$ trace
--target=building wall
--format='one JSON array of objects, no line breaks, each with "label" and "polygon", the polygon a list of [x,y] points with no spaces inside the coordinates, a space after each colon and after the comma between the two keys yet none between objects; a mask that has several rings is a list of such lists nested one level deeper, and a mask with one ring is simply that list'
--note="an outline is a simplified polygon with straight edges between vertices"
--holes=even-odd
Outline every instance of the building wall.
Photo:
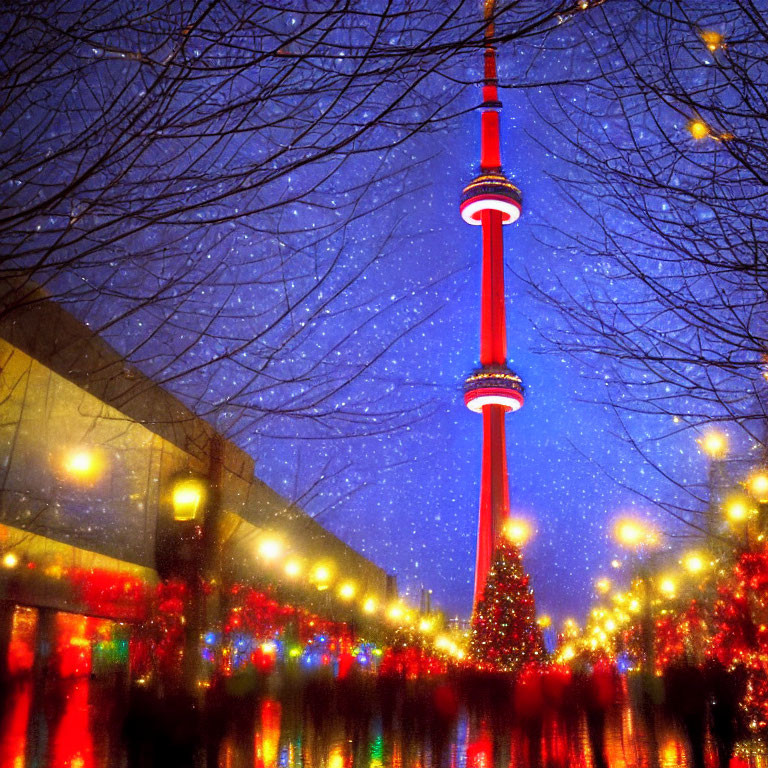
[{"label": "building wall", "polygon": [[[13,311],[0,314],[0,523],[73,546],[148,568],[154,565],[155,534],[160,516],[171,514],[170,489],[174,475],[187,469],[203,475],[209,472],[211,443],[216,436],[211,426],[197,417],[178,400],[125,363],[115,351],[41,292],[27,293],[20,303],[18,285],[0,282],[0,307],[14,306]],[[288,547],[307,562],[330,561],[338,578],[353,578],[370,594],[383,598],[386,590],[386,573],[329,532],[254,476],[254,461],[233,443],[222,441],[221,503],[225,521],[225,559],[239,574],[262,578],[268,576],[256,553],[259,539],[268,530],[280,536]]]}]

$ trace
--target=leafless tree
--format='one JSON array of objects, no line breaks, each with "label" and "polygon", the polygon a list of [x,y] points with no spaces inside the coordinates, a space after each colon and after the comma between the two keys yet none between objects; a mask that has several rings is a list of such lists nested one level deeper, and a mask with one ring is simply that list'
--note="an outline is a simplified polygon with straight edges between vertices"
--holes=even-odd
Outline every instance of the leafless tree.
[{"label": "leafless tree", "polygon": [[549,346],[572,353],[599,379],[605,400],[625,414],[658,415],[660,436],[714,422],[737,423],[754,443],[766,445],[766,315],[768,293],[768,27],[757,3],[743,0],[714,4],[699,0],[618,0],[593,9],[568,30],[568,49],[561,52],[565,68],[583,75],[580,84],[552,86],[539,109],[550,127],[548,147],[568,161],[567,170],[557,175],[570,215],[567,226],[557,226],[543,237],[571,266],[571,276],[556,268],[532,281],[544,301],[559,310],[560,323],[543,331]]},{"label": "leafless tree", "polygon": [[[416,292],[434,289],[447,273],[436,273],[430,286],[403,279],[393,287],[384,267],[422,230],[417,221],[403,219],[391,203],[423,187],[417,158],[399,148],[471,106],[463,97],[466,56],[482,50],[483,20],[475,1],[444,4],[430,0],[360,3],[332,1],[291,3],[160,0],[140,5],[101,2],[68,4],[53,0],[42,4],[6,3],[1,18],[0,242],[5,276],[40,285],[90,324],[156,380],[179,393],[230,434],[253,428],[253,419],[280,414],[289,423],[307,419],[326,433],[367,429],[392,425],[399,411],[382,393],[364,405],[344,396],[352,384],[370,376],[378,360],[408,331],[428,320],[428,314],[399,312]],[[501,42],[543,33],[557,25],[557,15],[569,3],[510,2],[496,9]],[[39,295],[19,291],[5,312]]]}]

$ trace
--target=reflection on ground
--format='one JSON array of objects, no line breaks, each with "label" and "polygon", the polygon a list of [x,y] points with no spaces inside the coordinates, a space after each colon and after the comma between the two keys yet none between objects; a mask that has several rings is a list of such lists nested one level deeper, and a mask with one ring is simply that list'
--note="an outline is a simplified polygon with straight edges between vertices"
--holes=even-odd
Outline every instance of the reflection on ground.
[{"label": "reflection on ground", "polygon": [[[159,704],[142,694],[132,700],[120,686],[82,677],[35,686],[29,679],[14,683],[5,692],[0,729],[0,768],[101,768],[136,765],[203,765],[227,768],[502,768],[598,768],[602,765],[594,750],[594,731],[576,709],[527,718],[523,712],[511,719],[505,703],[474,697],[452,685],[407,683],[390,686],[377,682],[346,686],[326,680],[265,685],[261,691],[228,692],[203,714],[200,707],[191,710],[170,695]],[[655,729],[625,699],[610,710],[605,721],[605,755],[609,768],[668,768],[693,765],[684,736],[667,718],[655,718]],[[763,758],[743,756],[732,761],[732,766],[767,766]],[[707,751],[707,766],[716,764],[711,748]]]}]

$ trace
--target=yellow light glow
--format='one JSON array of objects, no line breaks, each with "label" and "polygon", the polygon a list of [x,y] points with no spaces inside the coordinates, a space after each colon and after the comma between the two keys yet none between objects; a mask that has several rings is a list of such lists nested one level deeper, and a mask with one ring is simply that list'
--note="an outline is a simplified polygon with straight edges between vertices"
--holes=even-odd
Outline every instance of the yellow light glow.
[{"label": "yellow light glow", "polygon": [[204,492],[202,484],[197,480],[191,478],[175,483],[172,494],[173,516],[176,521],[187,521],[194,520],[197,516],[201,506]]},{"label": "yellow light glow", "polygon": [[[701,448],[706,454],[712,458],[723,458],[727,452],[728,444],[726,434],[714,429],[708,431],[699,441]],[[702,138],[708,134],[709,130],[704,123],[700,123],[704,128],[706,132],[701,137],[694,134],[694,138]]]},{"label": "yellow light glow", "polygon": [[509,518],[504,525],[504,533],[506,537],[516,545],[521,546],[525,544],[530,538],[532,534],[532,528],[530,524],[527,520],[520,518]]},{"label": "yellow light glow", "polygon": [[394,621],[400,620],[404,616],[404,612],[403,607],[397,604],[392,604],[388,610],[387,614],[390,619]]},{"label": "yellow light glow", "polygon": [[283,543],[276,537],[269,536],[264,538],[259,542],[258,549],[259,556],[263,559],[269,561],[273,561],[280,557],[283,552]]},{"label": "yellow light glow", "polygon": [[660,591],[667,597],[673,597],[676,592],[676,584],[674,580],[669,577],[665,577],[660,581],[659,586]]},{"label": "yellow light glow", "polygon": [[291,559],[286,562],[284,569],[286,575],[290,578],[297,578],[301,574],[302,570],[302,566],[300,561],[295,559]]},{"label": "yellow light glow", "polygon": [[453,643],[448,637],[444,635],[439,635],[435,640],[435,647],[441,650],[448,650],[455,645]]},{"label": "yellow light glow", "polygon": [[327,565],[321,564],[315,567],[312,573],[312,581],[320,588],[326,588],[331,578],[331,570]]},{"label": "yellow light glow", "polygon": [[606,594],[610,591],[611,583],[609,579],[603,577],[599,579],[595,582],[595,587],[598,593],[602,594]]},{"label": "yellow light glow", "polygon": [[706,564],[704,558],[700,555],[696,553],[688,553],[683,559],[683,565],[688,572],[692,574],[697,574],[704,570]]},{"label": "yellow light glow", "polygon": [[363,609],[365,613],[370,614],[375,613],[377,606],[376,600],[372,597],[368,597],[363,604]]},{"label": "yellow light glow", "polygon": [[552,623],[551,617],[547,615],[543,615],[537,618],[537,622],[539,626],[543,629],[550,627]]},{"label": "yellow light glow", "polygon": [[334,747],[331,751],[328,761],[328,768],[344,768],[345,762],[343,753],[341,747]]},{"label": "yellow light glow", "polygon": [[419,630],[426,633],[431,632],[434,628],[434,621],[430,619],[422,618],[419,624]]},{"label": "yellow light glow", "polygon": [[271,655],[277,652],[277,646],[275,642],[271,641],[268,641],[261,644],[261,651],[266,655]]},{"label": "yellow light glow", "polygon": [[764,503],[768,502],[768,474],[764,471],[759,471],[750,476],[747,486],[750,492],[759,502]]},{"label": "yellow light glow", "polygon": [[64,457],[63,464],[63,468],[66,474],[75,481],[86,483],[96,480],[102,469],[102,463],[94,450],[87,448],[76,448],[69,451]]},{"label": "yellow light glow", "polygon": [[339,595],[342,599],[347,600],[351,600],[354,596],[356,592],[355,584],[348,582],[342,585],[339,589]]},{"label": "yellow light glow", "polygon": [[576,653],[575,649],[572,645],[568,644],[563,647],[560,653],[560,659],[563,663],[571,660],[575,657]]},{"label": "yellow light glow", "polygon": [[608,619],[605,624],[605,631],[608,632],[613,632],[616,628],[616,624],[614,620],[610,619]]},{"label": "yellow light glow", "polygon": [[18,564],[18,558],[16,554],[12,552],[9,552],[4,555],[2,562],[4,567],[10,569],[15,568]]},{"label": "yellow light glow", "polygon": [[640,602],[635,598],[630,600],[628,607],[631,612],[635,613],[639,612],[640,608]]},{"label": "yellow light glow", "polygon": [[726,502],[725,509],[726,514],[729,520],[734,523],[740,523],[745,521],[754,511],[746,498],[736,496],[730,499]]},{"label": "yellow light glow", "polygon": [[724,47],[724,39],[722,34],[714,30],[703,30],[700,34],[702,40],[710,52],[714,52],[719,49]]},{"label": "yellow light glow", "polygon": [[613,559],[611,562],[611,567],[615,569],[617,569],[621,568],[621,561],[617,559]]},{"label": "yellow light glow", "polygon": [[618,542],[622,545],[629,548],[639,548],[643,546],[652,546],[656,544],[658,540],[658,535],[653,528],[640,521],[626,518],[618,521],[615,526],[614,531],[614,535]]},{"label": "yellow light glow", "polygon": [[710,131],[709,126],[702,120],[697,118],[690,121],[687,126],[690,133],[695,140],[700,140],[710,136]]}]

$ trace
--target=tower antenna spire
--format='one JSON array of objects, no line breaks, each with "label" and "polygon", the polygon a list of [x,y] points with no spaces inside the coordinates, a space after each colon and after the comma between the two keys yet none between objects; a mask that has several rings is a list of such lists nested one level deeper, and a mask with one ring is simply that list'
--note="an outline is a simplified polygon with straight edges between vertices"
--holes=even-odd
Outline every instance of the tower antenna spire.
[{"label": "tower antenna spire", "polygon": [[521,191],[506,178],[502,168],[500,146],[500,111],[502,106],[498,97],[495,40],[495,0],[486,0],[484,6],[485,40],[481,114],[481,150],[479,175],[462,191],[460,210],[463,221],[482,228],[482,259],[480,365],[464,382],[464,402],[470,410],[483,414],[483,443],[481,485],[474,591],[474,606],[481,599],[497,541],[510,510],[505,430],[505,415],[520,408],[525,400],[522,380],[507,365],[507,352],[502,227],[518,220],[522,210]]}]

